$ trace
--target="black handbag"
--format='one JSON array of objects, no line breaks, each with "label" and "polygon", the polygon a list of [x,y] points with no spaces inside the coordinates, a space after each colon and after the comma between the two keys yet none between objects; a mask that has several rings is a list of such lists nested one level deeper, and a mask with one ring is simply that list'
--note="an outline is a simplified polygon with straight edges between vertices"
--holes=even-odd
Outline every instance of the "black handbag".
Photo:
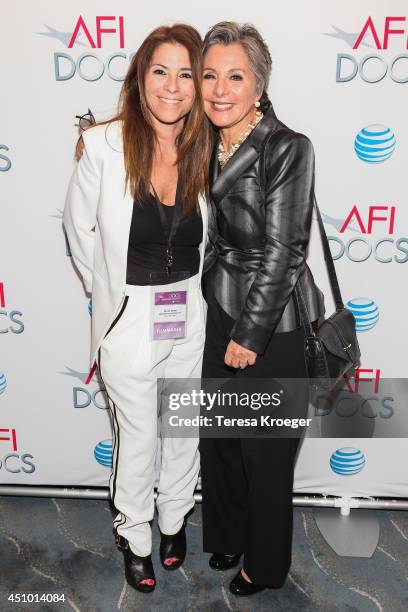
[{"label": "black handbag", "polygon": [[359,367],[360,358],[361,354],[357,338],[354,314],[344,306],[334,264],[325,230],[316,199],[314,199],[314,204],[317,214],[319,229],[323,246],[325,260],[336,309],[334,313],[320,324],[315,332],[311,323],[300,283],[295,286],[295,298],[297,302],[301,320],[305,333],[305,359],[309,379],[314,390],[330,391],[336,387],[345,374]]}]

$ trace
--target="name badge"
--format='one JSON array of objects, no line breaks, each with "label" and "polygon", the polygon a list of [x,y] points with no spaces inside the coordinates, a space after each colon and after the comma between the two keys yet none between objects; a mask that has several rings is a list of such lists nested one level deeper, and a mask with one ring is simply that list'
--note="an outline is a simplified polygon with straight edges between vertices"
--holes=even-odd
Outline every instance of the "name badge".
[{"label": "name badge", "polygon": [[184,338],[187,332],[187,290],[165,291],[158,291],[156,286],[152,292],[152,311],[153,315],[152,319],[152,340],[158,340]]}]

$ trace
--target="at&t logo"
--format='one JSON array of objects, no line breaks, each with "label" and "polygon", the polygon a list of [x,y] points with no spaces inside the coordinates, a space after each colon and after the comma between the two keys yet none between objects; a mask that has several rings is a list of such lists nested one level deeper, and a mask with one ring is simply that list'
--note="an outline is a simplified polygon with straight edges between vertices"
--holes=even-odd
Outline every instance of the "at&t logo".
[{"label": "at&t logo", "polygon": [[99,409],[107,410],[109,408],[105,389],[95,380],[94,369],[89,373],[80,372],[66,366],[65,367],[66,371],[60,373],[60,374],[77,379],[83,384],[79,385],[72,386],[73,401],[73,407],[76,409],[85,409],[92,405]]},{"label": "at&t logo", "polygon": [[[396,83],[402,84],[408,82],[407,23],[406,16],[390,16],[374,19],[369,15],[363,23],[359,24],[357,32],[349,32],[332,25],[333,32],[326,32],[325,35],[338,39],[350,48],[350,52],[337,53],[336,66],[336,83],[343,83],[361,79],[366,83],[373,84],[378,83],[387,77]],[[391,48],[399,48],[401,52],[394,55],[389,54]]]},{"label": "at&t logo", "polygon": [[[133,53],[129,55],[122,51],[116,51],[103,58],[100,53],[92,52],[84,52],[78,55],[59,51],[54,53],[54,75],[56,81],[68,81],[77,75],[81,79],[88,81],[97,81],[105,75],[115,81],[123,81],[128,65]],[[97,15],[93,23],[87,21],[80,15],[70,32],[62,32],[46,26],[48,32],[39,32],[38,34],[56,39],[63,43],[68,49],[73,49],[74,45],[87,46],[93,49],[101,49],[107,37],[111,40],[115,40],[120,50],[124,48],[125,40],[124,20],[123,16],[103,16]]]},{"label": "at&t logo", "polygon": [[380,125],[370,125],[365,127],[357,134],[354,145],[356,154],[359,159],[367,163],[379,163],[385,161],[390,158],[395,149],[396,143],[395,135],[390,128]]},{"label": "at&t logo", "polygon": [[330,466],[334,473],[344,476],[353,475],[359,473],[364,468],[366,461],[363,453],[357,449],[349,447],[338,449],[330,456]]},{"label": "at&t logo", "polygon": [[[15,474],[20,473],[30,474],[34,472],[36,468],[32,461],[34,458],[32,454],[20,451],[17,436],[16,428],[0,428],[0,470]],[[9,451],[3,455],[4,450]]]},{"label": "at&t logo", "polygon": [[17,334],[21,334],[24,330],[24,324],[20,318],[24,315],[20,310],[14,309],[8,309],[6,306],[6,294],[5,283],[0,282],[0,334],[4,334],[10,332]]},{"label": "at&t logo", "polygon": [[[333,259],[336,260],[345,257],[351,261],[357,263],[364,262],[371,258],[380,263],[406,263],[408,259],[408,236],[395,236],[395,231],[398,210],[396,205],[371,205],[365,208],[354,205],[344,219],[335,218],[323,213],[324,223],[332,226],[338,231],[339,235],[328,235],[329,242]],[[377,238],[372,235],[383,229],[383,235]],[[347,233],[351,236],[346,240]]]},{"label": "at&t logo", "polygon": [[112,468],[112,458],[113,454],[112,445],[112,439],[107,439],[102,441],[97,444],[94,450],[94,456],[97,462],[102,466]]},{"label": "at&t logo", "polygon": [[7,382],[5,374],[2,372],[0,372],[0,395],[4,393],[6,390],[7,386]]},{"label": "at&t logo", "polygon": [[363,297],[357,297],[347,302],[346,306],[354,315],[356,322],[356,332],[365,332],[374,328],[377,324],[379,320],[379,309],[376,303],[372,299]]}]

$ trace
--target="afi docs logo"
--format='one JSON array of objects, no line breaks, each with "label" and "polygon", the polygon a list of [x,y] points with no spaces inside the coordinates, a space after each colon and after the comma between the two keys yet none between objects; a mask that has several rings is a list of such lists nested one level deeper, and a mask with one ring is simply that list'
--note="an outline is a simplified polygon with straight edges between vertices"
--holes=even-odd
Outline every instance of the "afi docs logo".
[{"label": "afi docs logo", "polygon": [[20,310],[14,309],[9,310],[6,306],[6,293],[5,284],[2,282],[0,282],[0,334],[5,334],[11,332],[15,334],[21,334],[24,330],[24,325],[20,318],[24,315]]},{"label": "afi docs logo", "polygon": [[357,474],[357,473],[361,472],[364,467],[366,462],[364,454],[360,450],[346,446],[345,448],[338,449],[330,456],[330,466],[333,472],[339,475],[345,476]]},{"label": "afi docs logo", "polygon": [[94,380],[94,374],[95,370],[93,369],[88,373],[86,372],[82,373],[66,366],[65,367],[66,371],[58,373],[79,380],[81,384],[78,384],[72,387],[73,399],[73,407],[77,409],[82,409],[86,408],[92,404],[94,406],[99,409],[105,410],[109,408],[105,388],[100,385],[98,381]]},{"label": "afi docs logo", "polygon": [[[347,418],[353,417],[358,413],[363,417],[371,419],[375,418],[390,419],[394,414],[395,398],[390,393],[381,376],[381,370],[378,368],[358,368],[353,372],[353,376],[344,375],[345,383],[345,389],[349,395],[342,393],[341,402],[335,408],[337,415]],[[360,400],[358,403],[352,399],[359,396]]]},{"label": "afi docs logo", "polygon": [[[127,65],[133,54],[127,54],[121,51],[116,51],[105,57],[95,51],[85,51],[78,55],[72,52],[56,51],[53,55],[55,81],[68,81],[76,76],[90,82],[100,80],[105,73],[113,81],[123,81],[127,70]],[[94,21],[89,20],[86,22],[83,17],[79,16],[70,32],[60,31],[45,24],[46,32],[37,32],[37,34],[55,39],[62,45],[70,50],[76,46],[89,48],[93,50],[102,49],[106,40],[114,42],[120,49],[124,49],[125,40],[123,16],[103,16],[97,15]]]},{"label": "afi docs logo", "polygon": [[353,313],[356,323],[356,332],[364,332],[373,329],[377,324],[379,320],[379,309],[376,303],[372,299],[363,297],[359,297],[351,299],[347,302],[346,307]]},{"label": "afi docs logo", "polygon": [[398,208],[394,205],[370,205],[366,207],[354,205],[344,219],[332,217],[326,213],[322,213],[324,223],[331,226],[337,231],[337,235],[327,235],[334,261],[344,257],[355,263],[365,262],[371,258],[380,263],[406,263],[408,259],[408,236],[395,236],[395,229],[398,218]]},{"label": "afi docs logo", "polygon": [[5,172],[9,171],[12,165],[11,159],[6,155],[1,153],[1,151],[9,151],[9,147],[8,146],[4,144],[0,144],[0,172]]},{"label": "afi docs logo", "polygon": [[0,428],[0,472],[2,471],[15,474],[20,473],[30,474],[34,472],[36,468],[32,461],[34,458],[32,454],[26,452],[22,453],[19,447],[16,428]]},{"label": "afi docs logo", "polygon": [[[350,52],[338,53],[336,61],[336,83],[343,83],[359,79],[367,83],[372,84],[382,81],[386,76],[396,83],[408,83],[408,37],[407,18],[403,16],[386,16],[375,20],[369,15],[363,23],[359,23],[359,31],[351,33],[332,25],[333,32],[325,32],[324,35],[340,40],[349,48]],[[391,48],[400,52],[390,57]],[[362,56],[361,51],[365,52]]]}]

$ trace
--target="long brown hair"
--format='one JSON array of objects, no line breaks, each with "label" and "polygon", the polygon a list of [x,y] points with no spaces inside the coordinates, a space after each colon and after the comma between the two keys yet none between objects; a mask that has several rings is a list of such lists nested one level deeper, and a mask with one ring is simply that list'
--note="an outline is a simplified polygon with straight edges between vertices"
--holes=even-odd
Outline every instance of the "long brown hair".
[{"label": "long brown hair", "polygon": [[[136,200],[140,200],[149,195],[154,151],[152,144],[158,142],[150,117],[145,94],[145,76],[157,47],[164,43],[175,43],[184,46],[189,53],[195,90],[194,104],[185,119],[183,128],[177,139],[177,162],[179,173],[180,193],[185,211],[190,210],[197,206],[198,194],[208,192],[208,174],[212,145],[212,131],[205,115],[201,90],[202,72],[202,40],[196,29],[186,24],[176,24],[172,26],[161,26],[150,33],[136,52],[131,62],[120,93],[118,114],[114,118],[99,123],[110,123],[116,120],[122,120],[122,128],[124,159],[126,178],[125,186]],[[77,144],[77,156],[81,155],[81,142]]]}]

